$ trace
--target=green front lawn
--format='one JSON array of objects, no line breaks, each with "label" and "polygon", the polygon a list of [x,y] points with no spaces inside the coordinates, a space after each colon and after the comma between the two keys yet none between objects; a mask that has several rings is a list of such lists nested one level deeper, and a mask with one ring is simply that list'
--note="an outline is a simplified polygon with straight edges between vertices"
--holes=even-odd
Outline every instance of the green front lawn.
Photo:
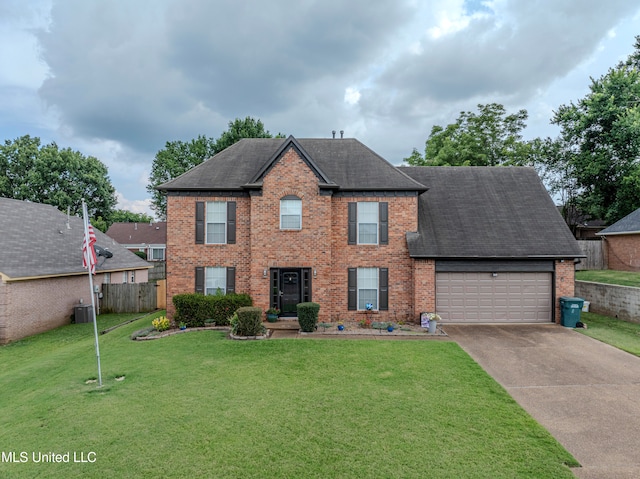
[{"label": "green front lawn", "polygon": [[[150,316],[99,337],[104,387],[84,383],[97,375],[92,329],[75,324],[0,348],[0,451],[27,454],[25,463],[0,462],[0,478],[62,477],[71,478],[210,478],[573,478],[568,466],[578,463],[455,343],[437,341],[325,340],[299,339],[293,340],[229,341],[221,331],[188,332],[153,341],[133,342],[129,334],[151,324]],[[69,452],[70,463],[33,463],[32,454]],[[92,458],[93,463],[73,463],[74,451],[77,459]]]},{"label": "green front lawn", "polygon": [[584,270],[582,271],[576,271],[575,280],[595,282],[627,286],[640,287],[640,273],[622,271],[606,270]]},{"label": "green front lawn", "polygon": [[577,331],[598,340],[635,355],[640,356],[640,324],[624,321],[618,319],[600,315],[593,313],[583,313],[581,315],[581,321],[587,325],[587,329],[578,328]]}]

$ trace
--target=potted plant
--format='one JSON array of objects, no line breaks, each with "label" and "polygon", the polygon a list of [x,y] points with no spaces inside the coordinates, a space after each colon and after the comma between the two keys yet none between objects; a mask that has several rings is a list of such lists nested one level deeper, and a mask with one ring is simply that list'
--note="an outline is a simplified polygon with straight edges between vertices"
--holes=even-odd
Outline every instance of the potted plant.
[{"label": "potted plant", "polygon": [[388,323],[387,326],[387,331],[389,332],[393,332],[394,330],[394,324],[392,323]]},{"label": "potted plant", "polygon": [[266,311],[267,319],[270,322],[276,322],[278,319],[278,315],[280,314],[280,310],[277,308],[270,308]]},{"label": "potted plant", "polygon": [[179,325],[179,329],[181,330],[185,330],[187,326],[186,325],[184,322],[180,322]]},{"label": "potted plant", "polygon": [[342,321],[339,321],[337,324],[337,329],[341,331],[344,330],[344,325]]}]

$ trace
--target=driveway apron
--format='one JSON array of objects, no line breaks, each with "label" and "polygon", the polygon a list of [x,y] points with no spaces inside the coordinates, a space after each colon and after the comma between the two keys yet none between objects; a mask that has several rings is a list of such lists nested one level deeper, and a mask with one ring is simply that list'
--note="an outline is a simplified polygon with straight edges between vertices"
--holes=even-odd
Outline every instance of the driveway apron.
[{"label": "driveway apron", "polygon": [[581,463],[582,467],[573,469],[574,474],[581,479],[609,478],[620,479],[640,478],[640,358],[558,325],[444,325],[443,329],[533,417],[541,424]]}]

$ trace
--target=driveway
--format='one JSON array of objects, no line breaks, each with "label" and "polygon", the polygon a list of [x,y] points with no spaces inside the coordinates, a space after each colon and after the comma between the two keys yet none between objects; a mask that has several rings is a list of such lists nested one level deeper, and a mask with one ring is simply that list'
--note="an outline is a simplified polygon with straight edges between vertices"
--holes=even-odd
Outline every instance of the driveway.
[{"label": "driveway", "polygon": [[523,408],[542,425],[581,463],[582,467],[573,469],[574,474],[580,479],[640,479],[640,358],[622,351],[561,326],[550,325],[446,325],[442,328],[489,374],[506,389]]}]

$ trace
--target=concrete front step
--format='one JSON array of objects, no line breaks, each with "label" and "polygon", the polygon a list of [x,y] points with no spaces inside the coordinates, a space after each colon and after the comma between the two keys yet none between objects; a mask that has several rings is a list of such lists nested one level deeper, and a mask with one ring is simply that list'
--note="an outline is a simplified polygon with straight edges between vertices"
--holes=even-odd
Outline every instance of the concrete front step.
[{"label": "concrete front step", "polygon": [[299,330],[300,327],[297,318],[288,318],[286,319],[280,319],[276,322],[264,322],[265,328],[272,330]]}]

